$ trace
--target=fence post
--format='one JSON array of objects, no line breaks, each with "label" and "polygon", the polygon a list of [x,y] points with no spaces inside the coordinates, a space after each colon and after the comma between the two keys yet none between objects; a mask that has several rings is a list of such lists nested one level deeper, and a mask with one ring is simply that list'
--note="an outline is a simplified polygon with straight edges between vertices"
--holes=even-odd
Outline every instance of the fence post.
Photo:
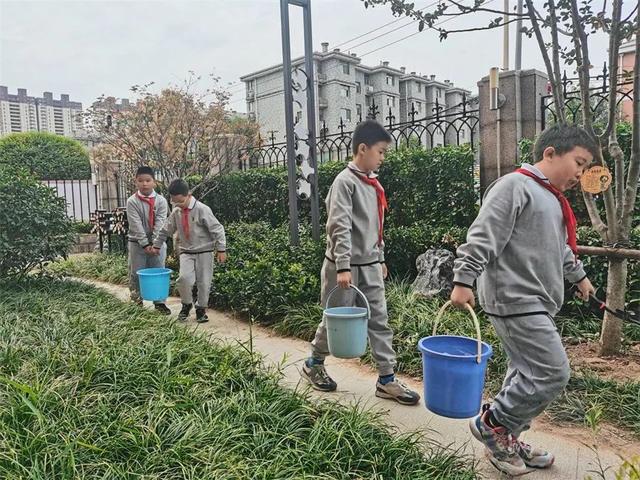
[{"label": "fence post", "polygon": [[[546,93],[547,77],[545,73],[535,70],[524,70],[519,72],[520,95],[521,107],[519,111],[519,119],[516,115],[516,71],[509,71],[500,73],[499,78],[500,93],[505,96],[505,101],[500,110],[500,129],[497,128],[497,110],[490,110],[490,99],[489,76],[485,77],[478,82],[479,92],[479,108],[480,130],[479,146],[480,169],[480,183],[481,193],[498,178],[498,172],[502,175],[512,172],[517,166],[519,144],[522,138],[534,139],[541,128],[542,120],[542,111],[540,105],[543,97]],[[521,138],[517,138],[518,122],[521,126]],[[500,139],[496,137],[500,130]],[[500,144],[500,153],[496,150]],[[496,163],[500,157],[500,166]]]}]

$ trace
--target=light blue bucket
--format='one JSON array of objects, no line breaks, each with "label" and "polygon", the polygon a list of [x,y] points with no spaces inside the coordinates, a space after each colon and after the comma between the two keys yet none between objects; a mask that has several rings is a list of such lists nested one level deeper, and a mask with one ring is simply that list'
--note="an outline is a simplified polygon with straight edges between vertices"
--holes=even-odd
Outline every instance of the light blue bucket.
[{"label": "light blue bucket", "polygon": [[447,302],[437,315],[434,326],[432,336],[423,338],[419,342],[418,347],[422,354],[423,366],[423,376],[425,405],[427,409],[441,416],[452,418],[469,418],[475,416],[481,408],[483,390],[488,359],[492,356],[492,348],[489,344],[482,342],[479,322],[472,307],[467,304],[467,309],[471,314],[475,324],[477,339],[460,336],[436,335],[436,329],[442,315],[451,302]]},{"label": "light blue bucket", "polygon": [[138,270],[137,273],[139,279],[140,293],[143,300],[152,301],[163,301],[167,299],[169,295],[170,283],[170,277],[172,270],[167,268],[149,268]]},{"label": "light blue bucket", "polygon": [[328,308],[329,301],[334,293],[339,287],[336,287],[328,294],[324,312],[324,316],[327,333],[328,345],[329,351],[332,356],[339,358],[357,358],[363,356],[366,350],[368,334],[368,323],[370,316],[370,309],[369,304],[364,294],[352,284],[350,288],[354,289],[365,302],[366,308],[358,307],[338,307]]}]

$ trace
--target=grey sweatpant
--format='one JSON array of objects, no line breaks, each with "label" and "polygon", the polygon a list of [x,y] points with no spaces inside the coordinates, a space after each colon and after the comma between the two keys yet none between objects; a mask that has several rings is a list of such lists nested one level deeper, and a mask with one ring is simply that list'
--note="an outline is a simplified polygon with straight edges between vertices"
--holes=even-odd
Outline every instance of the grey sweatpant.
[{"label": "grey sweatpant", "polygon": [[[377,263],[373,265],[360,267],[355,266],[351,267],[352,282],[368,299],[371,310],[371,317],[368,324],[368,335],[371,352],[381,376],[392,374],[396,363],[396,355],[392,347],[393,332],[389,326],[385,294],[385,290],[381,264]],[[321,271],[321,303],[324,309],[328,293],[337,285],[337,274],[335,264],[325,259]],[[312,343],[311,356],[316,359],[322,360],[330,354],[328,348],[326,327],[324,318],[319,325]],[[330,306],[351,306],[355,304],[364,307],[364,303],[353,289],[340,289],[332,295]]]},{"label": "grey sweatpant", "polygon": [[[132,300],[136,301],[140,299],[139,277],[136,272],[141,269],[150,268],[162,268],[165,266],[166,252],[166,245],[162,246],[159,255],[148,255],[140,245],[136,242],[128,242],[128,249],[129,284],[130,295]],[[158,304],[163,302],[154,302]]]},{"label": "grey sweatpant", "polygon": [[493,413],[497,420],[517,437],[523,431],[528,429],[531,421],[545,410],[548,405],[562,392],[570,377],[570,369],[568,359],[555,324],[551,316],[546,314],[505,318],[489,317],[508,357],[508,370],[501,391],[497,394],[491,407]]},{"label": "grey sweatpant", "polygon": [[198,295],[196,307],[206,308],[208,304],[213,273],[213,252],[204,252],[206,253],[190,254],[184,253],[180,254],[180,274],[177,280],[177,286],[180,294],[182,304],[193,304],[193,285],[197,286]]}]

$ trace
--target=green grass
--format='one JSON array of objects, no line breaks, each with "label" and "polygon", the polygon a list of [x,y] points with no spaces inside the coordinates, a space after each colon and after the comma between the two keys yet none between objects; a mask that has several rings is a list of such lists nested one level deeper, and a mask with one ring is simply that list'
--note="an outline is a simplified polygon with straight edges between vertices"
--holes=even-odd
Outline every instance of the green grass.
[{"label": "green grass", "polygon": [[143,479],[366,479],[475,479],[472,460],[432,444],[420,450],[418,436],[393,435],[376,415],[329,402],[311,403],[304,395],[278,387],[278,374],[264,371],[255,356],[245,348],[225,345],[192,333],[153,312],[123,303],[92,287],[74,282],[39,279],[24,284],[0,285],[0,478],[59,479],[76,478]]},{"label": "green grass", "polygon": [[97,254],[87,254],[72,256],[65,260],[58,261],[47,266],[47,271],[56,275],[74,276],[98,280],[119,285],[128,285],[128,269],[126,256],[119,254]]},{"label": "green grass", "polygon": [[[594,374],[580,372],[575,373],[565,393],[549,408],[548,413],[555,418],[583,424],[585,412],[595,405],[603,405],[603,418],[621,427],[632,430],[636,435],[640,435],[640,382],[622,383],[600,379]],[[422,377],[421,358],[417,350],[418,339],[432,334],[434,320],[441,305],[440,301],[428,301],[413,295],[408,282],[392,281],[387,283],[387,299],[390,323],[394,333],[394,345],[398,358],[398,371],[417,377]],[[318,304],[283,306],[283,317],[271,325],[277,333],[310,341],[322,316],[322,307]],[[487,392],[491,394],[498,391],[506,370],[506,358],[492,327],[484,315],[480,315],[482,339],[493,346],[494,354],[489,364],[487,378]],[[559,330],[563,336],[585,339],[596,339],[600,328],[600,320],[585,313],[581,318],[558,317],[556,321]],[[452,309],[445,314],[438,332],[476,336],[469,314]],[[114,256],[107,259],[101,258],[95,262],[89,261],[92,257],[79,257],[73,262],[79,265],[71,267],[74,274],[93,278],[104,279],[100,265],[106,263],[115,270],[114,263],[125,261],[122,256]],[[640,340],[640,328],[625,325],[625,339],[635,341]],[[365,361],[372,363],[371,355],[367,353]]]}]

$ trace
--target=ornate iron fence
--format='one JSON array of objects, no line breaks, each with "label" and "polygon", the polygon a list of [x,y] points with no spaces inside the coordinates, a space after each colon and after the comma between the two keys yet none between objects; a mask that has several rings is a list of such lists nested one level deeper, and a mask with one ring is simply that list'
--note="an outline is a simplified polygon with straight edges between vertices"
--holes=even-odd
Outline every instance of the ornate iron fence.
[{"label": "ornate iron fence", "polygon": [[[391,108],[386,118],[385,126],[393,139],[393,147],[398,148],[409,145],[423,146],[427,148],[433,148],[437,146],[471,144],[474,149],[477,144],[479,121],[479,112],[476,98],[468,99],[464,95],[462,102],[447,109],[436,100],[432,115],[422,118],[416,118],[418,114],[413,103],[407,115],[411,120],[396,123]],[[286,142],[275,142],[275,133],[271,131],[268,143],[260,139],[258,146],[241,149],[239,156],[239,169],[282,167],[286,165]],[[344,160],[351,155],[351,140],[353,131],[349,130],[341,117],[335,133],[330,133],[324,120],[318,133],[317,144],[318,161]],[[368,109],[367,118],[377,119],[381,114],[374,100]],[[358,123],[362,121],[361,114]]]},{"label": "ornate iron fence", "polygon": [[[609,81],[609,75],[605,61],[601,74],[590,78],[597,83],[601,83],[590,88],[590,108],[593,114],[596,125],[600,119],[605,123],[608,107],[610,86]],[[575,78],[568,78],[565,70],[562,79],[562,85],[564,100],[564,106],[567,120],[573,123],[580,123],[582,116],[582,103],[579,86],[579,80]],[[618,75],[616,87],[616,106],[619,110],[624,101],[633,101],[633,80],[624,75]],[[541,98],[541,108],[542,128],[557,121],[557,117],[551,92],[551,82],[547,87],[548,94]]]}]

